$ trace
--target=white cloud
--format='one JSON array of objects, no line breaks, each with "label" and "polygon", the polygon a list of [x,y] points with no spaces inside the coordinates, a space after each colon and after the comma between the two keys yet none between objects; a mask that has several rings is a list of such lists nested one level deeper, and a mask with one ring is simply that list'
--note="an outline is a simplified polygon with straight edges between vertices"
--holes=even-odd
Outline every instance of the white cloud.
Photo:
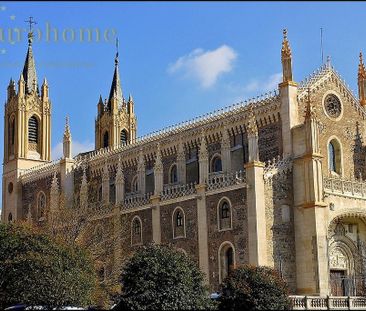
[{"label": "white cloud", "polygon": [[[72,156],[75,156],[80,153],[92,150],[94,150],[94,144],[89,141],[79,142],[75,140],[76,141],[72,141]],[[60,142],[52,148],[52,159],[58,159],[62,157],[63,155],[63,142]]]},{"label": "white cloud", "polygon": [[187,55],[182,56],[174,63],[168,66],[168,72],[172,74],[182,72],[184,77],[192,77],[198,80],[203,88],[208,88],[214,85],[221,74],[229,72],[232,70],[234,61],[237,57],[237,53],[230,47],[226,45],[223,45],[214,50],[205,51],[202,49],[196,49]]},{"label": "white cloud", "polygon": [[281,81],[282,77],[282,73],[276,73],[261,81],[257,79],[255,79],[251,81],[243,87],[243,91],[246,92],[266,92],[271,91],[278,88],[278,85]]}]

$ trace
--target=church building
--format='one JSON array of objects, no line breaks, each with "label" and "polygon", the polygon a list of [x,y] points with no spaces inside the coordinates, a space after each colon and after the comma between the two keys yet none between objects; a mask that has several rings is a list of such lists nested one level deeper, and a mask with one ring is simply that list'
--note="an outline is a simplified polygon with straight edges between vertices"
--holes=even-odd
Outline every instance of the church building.
[{"label": "church building", "polygon": [[72,140],[69,122],[65,126],[62,160],[53,161],[51,157],[51,126],[52,106],[47,79],[39,85],[33,51],[33,32],[28,34],[28,48],[24,66],[17,83],[11,79],[8,86],[4,115],[4,145],[2,207],[2,222],[24,220],[40,226],[55,218],[62,207],[83,211],[94,228],[93,234],[106,245],[105,256],[100,259],[102,279],[109,279],[115,266],[120,266],[138,247],[151,243],[168,244],[194,259],[206,276],[206,282],[214,292],[233,267],[248,264],[274,267],[287,282],[292,294],[311,295],[355,296],[364,294],[366,261],[366,146],[363,141],[366,134],[366,72],[361,53],[358,70],[358,96],[354,95],[329,61],[300,82],[294,82],[290,44],[284,29],[281,53],[283,76],[277,90],[141,137],[137,138],[137,120],[132,96],[125,97],[121,87],[118,52],[115,57],[112,84],[107,98],[96,100],[95,149],[72,157]]}]

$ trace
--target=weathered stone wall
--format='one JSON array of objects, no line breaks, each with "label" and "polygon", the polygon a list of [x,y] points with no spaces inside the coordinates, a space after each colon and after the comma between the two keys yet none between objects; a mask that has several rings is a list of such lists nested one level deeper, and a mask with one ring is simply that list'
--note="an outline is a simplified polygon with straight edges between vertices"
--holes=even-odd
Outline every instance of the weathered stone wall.
[{"label": "weathered stone wall", "polygon": [[267,228],[266,232],[267,238],[267,255],[268,263],[280,272],[288,284],[291,292],[295,294],[296,288],[296,264],[294,226],[293,199],[292,193],[293,189],[292,182],[292,172],[276,173],[273,178],[266,180],[265,185],[265,191],[266,221]]},{"label": "weathered stone wall", "polygon": [[[38,221],[37,201],[38,195],[42,190],[46,197],[46,210],[45,212],[47,216],[50,206],[50,190],[53,176],[48,176],[50,177],[39,179],[39,180],[22,185],[22,210],[23,220],[27,217],[29,205],[31,205],[31,209],[32,217],[33,221]],[[60,174],[56,174],[59,181],[60,179]]]},{"label": "weathered stone wall", "polygon": [[[161,239],[161,244],[170,244],[176,248],[183,249],[187,254],[189,256],[198,262],[198,235],[197,212],[197,204],[195,199],[175,203],[174,204],[164,205],[160,207]],[[172,219],[173,213],[176,207],[180,207],[183,211],[185,215],[185,220],[186,238],[173,238],[173,231],[174,219]]]},{"label": "weathered stone wall", "polygon": [[[219,265],[218,252],[221,244],[227,241],[231,242],[235,248],[235,254],[236,264],[240,265],[248,262],[248,240],[246,194],[245,188],[233,191],[210,195],[206,197],[207,214],[208,236],[209,275],[210,286],[211,290],[217,290],[219,285]],[[217,215],[218,202],[224,197],[230,200],[232,211],[232,223],[233,225],[231,230],[219,231]]]},{"label": "weathered stone wall", "polygon": [[282,131],[281,122],[274,122],[276,123],[271,123],[262,127],[259,127],[258,132],[259,159],[260,161],[265,162],[271,160],[279,155],[282,155]]},{"label": "weathered stone wall", "polygon": [[126,258],[140,246],[138,245],[131,245],[131,237],[132,221],[135,216],[139,216],[142,222],[142,244],[146,245],[152,242],[152,214],[151,209],[146,209],[138,211],[129,213],[121,215],[121,247],[122,253],[124,258]]}]

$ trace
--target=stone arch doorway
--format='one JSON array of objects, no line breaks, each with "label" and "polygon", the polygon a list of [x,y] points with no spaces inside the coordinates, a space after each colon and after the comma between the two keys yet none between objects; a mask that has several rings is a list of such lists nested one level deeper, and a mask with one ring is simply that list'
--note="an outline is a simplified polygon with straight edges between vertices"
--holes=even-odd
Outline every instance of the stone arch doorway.
[{"label": "stone arch doorway", "polygon": [[328,228],[328,252],[329,274],[329,282],[330,294],[333,296],[356,296],[365,294],[366,268],[366,225],[364,219],[353,215],[339,216],[333,219]]},{"label": "stone arch doorway", "polygon": [[226,242],[222,243],[219,249],[219,283],[222,283],[229,274],[235,267],[235,249],[232,243],[230,242]]}]

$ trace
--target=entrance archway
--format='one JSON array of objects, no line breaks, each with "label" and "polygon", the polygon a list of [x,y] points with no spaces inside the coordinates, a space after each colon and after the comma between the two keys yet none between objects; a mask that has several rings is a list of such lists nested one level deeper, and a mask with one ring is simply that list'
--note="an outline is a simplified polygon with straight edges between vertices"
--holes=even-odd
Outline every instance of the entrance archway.
[{"label": "entrance archway", "polygon": [[328,249],[330,293],[333,296],[356,296],[365,294],[366,266],[366,225],[363,219],[349,215],[335,217],[328,227]]}]

